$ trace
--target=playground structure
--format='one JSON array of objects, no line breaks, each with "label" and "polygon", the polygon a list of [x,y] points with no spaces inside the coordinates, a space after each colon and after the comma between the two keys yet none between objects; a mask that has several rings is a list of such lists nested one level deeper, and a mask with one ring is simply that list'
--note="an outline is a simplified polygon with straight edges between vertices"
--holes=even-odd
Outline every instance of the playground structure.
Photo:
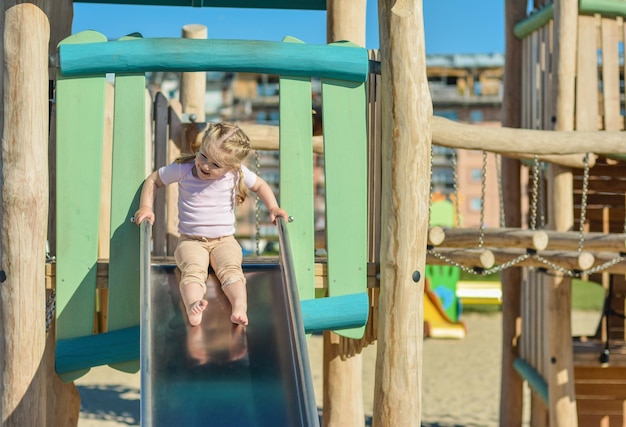
[{"label": "playground structure", "polygon": [[[580,203],[575,207],[572,165],[584,171],[581,187],[601,164],[602,180],[612,179],[626,148],[619,95],[620,65],[618,45],[624,41],[622,2],[580,2],[557,2],[526,19],[526,5],[507,4],[507,50],[503,129],[479,129],[432,117],[425,72],[421,6],[398,11],[385,2],[378,4],[381,41],[379,87],[373,93],[380,95],[381,113],[370,115],[369,134],[381,139],[370,147],[370,250],[368,275],[373,278],[379,265],[380,289],[373,293],[378,347],[374,416],[374,425],[412,425],[420,421],[420,381],[424,283],[422,278],[427,257],[429,188],[428,181],[430,142],[454,148],[483,149],[507,155],[504,178],[507,228],[499,230],[446,230],[445,244],[451,245],[455,234],[473,236],[476,246],[448,246],[461,254],[454,262],[466,268],[489,266],[489,252],[497,265],[533,267],[524,283],[551,282],[522,288],[522,271],[516,267],[502,270],[503,322],[501,425],[517,425],[521,422],[522,382],[525,378],[533,387],[533,425],[571,426],[621,422],[619,380],[624,378],[618,346],[623,345],[623,318],[620,341],[614,337],[616,317],[607,320],[603,338],[611,358],[592,368],[576,364],[569,325],[572,273],[606,274],[615,310],[623,277],[624,229],[616,227],[613,212],[623,220],[624,204],[584,201],[590,193],[580,192]],[[5,62],[2,176],[3,265],[1,302],[2,353],[0,364],[3,380],[0,413],[6,425],[72,425],[77,399],[72,384],[61,384],[53,370],[54,344],[46,335],[41,309],[45,304],[43,269],[32,269],[44,259],[47,217],[46,159],[47,148],[48,38],[31,28],[50,29],[53,45],[69,34],[67,18],[72,2],[58,3],[55,10],[41,10],[36,3],[4,4]],[[548,184],[548,230],[522,229],[520,198],[520,162],[514,158],[536,156],[550,162]],[[325,395],[324,413],[350,419],[335,425],[360,425],[351,406]],[[588,415],[577,404],[575,382],[577,374],[589,384],[592,379],[613,380],[612,387],[586,387]],[[595,37],[597,23],[602,35],[602,93],[598,88],[596,51],[584,45]],[[330,371],[350,372],[359,356],[330,362]],[[542,232],[548,235],[547,251],[531,251],[534,236]],[[598,411],[599,392],[612,392],[611,404]],[[448,262],[430,252],[428,264]],[[576,233],[574,212],[583,224]],[[334,379],[339,387],[347,383],[338,375]],[[553,271],[553,276],[538,272],[538,267]],[[601,205],[600,215],[591,212],[593,205]],[[26,70],[26,80],[12,79]],[[582,158],[593,148],[594,155],[587,156],[588,168]],[[588,88],[572,88],[592,81]],[[523,330],[515,329],[521,316]],[[498,251],[505,246],[517,251]],[[513,34],[515,28],[524,42]]]}]

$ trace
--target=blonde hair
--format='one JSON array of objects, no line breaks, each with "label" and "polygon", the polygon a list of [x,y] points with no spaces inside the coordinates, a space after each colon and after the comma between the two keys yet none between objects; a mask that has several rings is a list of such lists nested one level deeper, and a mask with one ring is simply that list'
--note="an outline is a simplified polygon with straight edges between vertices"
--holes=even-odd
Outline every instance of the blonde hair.
[{"label": "blonde hair", "polygon": [[[247,189],[243,177],[243,171],[241,165],[248,155],[251,148],[250,139],[236,124],[229,122],[219,122],[217,123],[209,123],[204,131],[199,149],[202,149],[213,157],[217,163],[230,170],[239,174],[235,194],[235,198],[236,204],[241,204],[247,196]],[[193,161],[195,157],[195,155],[187,155],[176,159],[176,163],[187,163]]]}]

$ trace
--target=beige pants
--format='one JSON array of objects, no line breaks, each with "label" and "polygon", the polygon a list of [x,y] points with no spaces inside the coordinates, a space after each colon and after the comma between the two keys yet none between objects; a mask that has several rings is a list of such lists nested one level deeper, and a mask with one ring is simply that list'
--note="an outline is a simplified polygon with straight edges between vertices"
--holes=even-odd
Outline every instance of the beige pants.
[{"label": "beige pants", "polygon": [[193,283],[198,283],[206,289],[206,283],[208,276],[208,268],[210,264],[223,287],[240,280],[245,284],[245,277],[242,270],[242,248],[233,236],[228,236],[217,238],[209,238],[185,235],[180,236],[174,255],[176,263],[181,271],[180,287]]}]

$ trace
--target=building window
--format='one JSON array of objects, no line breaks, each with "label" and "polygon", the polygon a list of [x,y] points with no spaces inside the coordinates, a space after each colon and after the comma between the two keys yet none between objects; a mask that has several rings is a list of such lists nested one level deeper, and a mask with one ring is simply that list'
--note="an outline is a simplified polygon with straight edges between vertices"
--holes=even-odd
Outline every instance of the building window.
[{"label": "building window", "polygon": [[433,115],[449,119],[450,120],[457,121],[458,119],[458,112],[453,110],[440,110],[433,113],[435,114]]},{"label": "building window", "polygon": [[477,197],[470,199],[470,210],[474,212],[477,212],[481,210],[482,204],[481,198]]},{"label": "building window", "polygon": [[479,123],[484,121],[484,119],[483,112],[480,110],[472,110],[470,113],[470,122],[475,123]]},{"label": "building window", "polygon": [[471,170],[471,180],[476,182],[480,182],[482,179],[482,170],[478,168],[475,168]]}]

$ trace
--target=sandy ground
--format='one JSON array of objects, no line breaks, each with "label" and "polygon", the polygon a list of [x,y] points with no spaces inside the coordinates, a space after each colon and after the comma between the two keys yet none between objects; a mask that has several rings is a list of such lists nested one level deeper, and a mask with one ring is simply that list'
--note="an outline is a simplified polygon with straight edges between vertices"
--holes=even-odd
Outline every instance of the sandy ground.
[{"label": "sandy ground", "polygon": [[[426,339],[424,343],[422,388],[423,398],[422,427],[498,427],[499,407],[501,336],[501,313],[487,314],[467,313],[462,317],[468,328],[467,338],[457,340]],[[139,374],[126,374],[107,367],[96,367],[76,382],[82,400],[79,427],[114,427],[139,425]],[[376,345],[371,345],[363,351],[363,395],[366,420],[365,425],[370,425],[373,404]],[[318,407],[322,407],[322,337],[312,336],[309,343],[310,358]],[[577,334],[592,334],[599,318],[598,313],[578,312],[573,315],[573,331]]]}]

